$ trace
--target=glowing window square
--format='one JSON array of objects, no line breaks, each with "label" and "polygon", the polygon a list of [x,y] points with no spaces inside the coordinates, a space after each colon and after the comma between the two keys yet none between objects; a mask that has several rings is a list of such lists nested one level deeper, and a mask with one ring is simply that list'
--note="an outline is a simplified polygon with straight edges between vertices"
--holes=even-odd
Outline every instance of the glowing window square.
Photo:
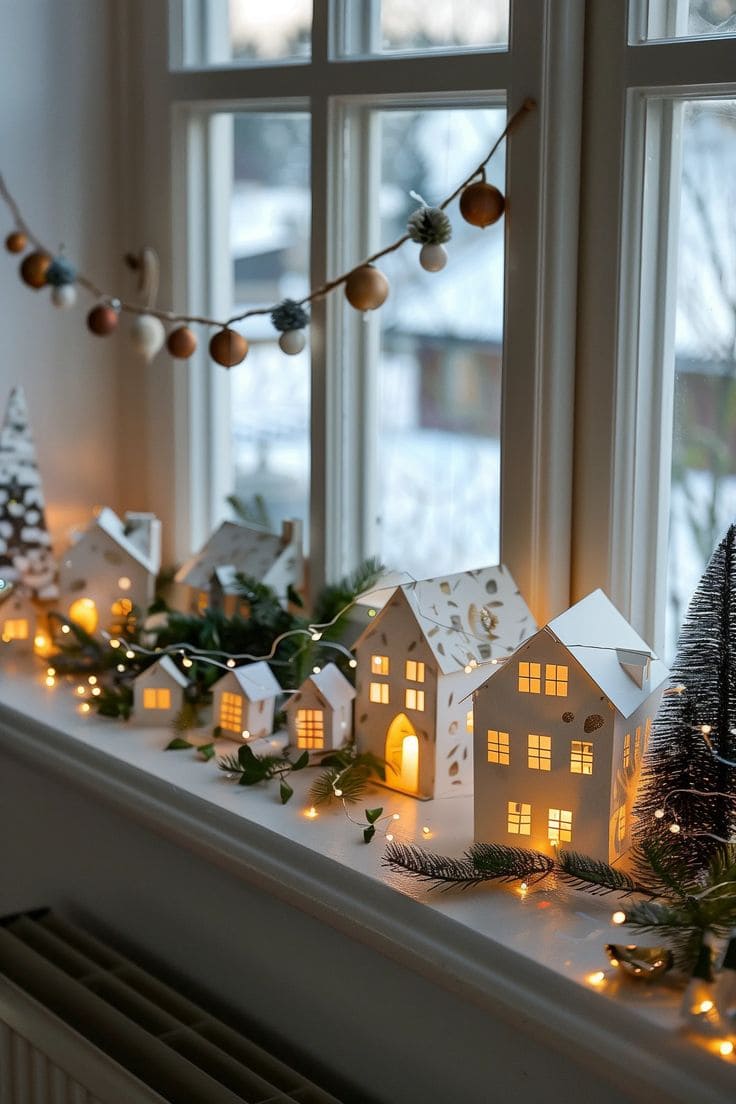
[{"label": "glowing window square", "polygon": [[509,733],[496,730],[487,730],[487,754],[489,763],[496,763],[502,765],[509,765],[510,758],[509,737]]},{"label": "glowing window square", "polygon": [[369,700],[374,703],[389,704],[389,685],[386,683],[371,682],[369,689]]},{"label": "glowing window square", "polygon": [[377,655],[372,655],[371,660],[371,674],[388,676],[389,672],[389,659],[387,656]]},{"label": "glowing window square", "polygon": [[530,734],[528,737],[528,765],[529,769],[543,770],[547,771],[551,770],[551,737],[543,735]]},{"label": "glowing window square", "polygon": [[575,773],[589,775],[593,774],[593,742],[572,740],[571,743],[570,772]]},{"label": "glowing window square", "polygon": [[531,832],[531,805],[527,803],[508,802],[507,811],[507,830],[509,834],[530,836]]}]

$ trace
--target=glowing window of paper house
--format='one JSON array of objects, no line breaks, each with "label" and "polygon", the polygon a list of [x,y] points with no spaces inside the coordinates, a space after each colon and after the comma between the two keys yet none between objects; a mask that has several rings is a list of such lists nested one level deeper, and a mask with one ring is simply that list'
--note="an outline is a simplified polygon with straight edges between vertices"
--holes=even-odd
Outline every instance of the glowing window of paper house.
[{"label": "glowing window of paper house", "polygon": [[624,769],[628,769],[631,764],[631,737],[630,733],[626,733],[624,737],[623,756],[623,765]]},{"label": "glowing window of paper house", "polygon": [[2,633],[2,640],[7,643],[13,640],[26,640],[29,636],[29,627],[27,619],[12,619],[4,621]]},{"label": "glowing window of paper house", "polygon": [[145,709],[167,709],[171,708],[171,691],[167,688],[160,688],[146,687],[143,693],[143,705]]},{"label": "glowing window of paper house", "polygon": [[541,691],[541,664],[532,662],[519,662],[518,687],[518,692],[539,694]]},{"label": "glowing window of paper house", "polygon": [[570,842],[572,838],[572,812],[567,810],[550,808],[548,819],[548,836],[550,843]]},{"label": "glowing window of paper house", "polygon": [[386,683],[371,682],[369,689],[369,701],[376,703],[389,704],[389,685]]},{"label": "glowing window of paper house", "polygon": [[378,675],[388,676],[389,672],[389,660],[388,656],[374,655],[371,658],[371,674]]},{"label": "glowing window of paper house", "polygon": [[94,633],[97,627],[99,618],[95,602],[90,598],[84,597],[74,601],[69,608],[69,619],[75,622],[85,631],[90,634]]},{"label": "glowing window of paper house", "polygon": [[219,720],[220,726],[226,730],[240,733],[242,730],[242,719],[243,707],[242,698],[239,694],[230,692],[223,692],[220,703]]},{"label": "glowing window of paper house", "polygon": [[472,734],[474,729],[474,715],[472,709],[466,712],[466,732]]},{"label": "glowing window of paper house", "polygon": [[113,616],[127,617],[132,612],[133,604],[131,600],[127,598],[119,598],[111,605],[111,612]]},{"label": "glowing window of paper house", "polygon": [[545,664],[545,694],[550,696],[567,697],[568,691],[568,665]]},{"label": "glowing window of paper house", "polygon": [[504,765],[509,765],[510,758],[509,737],[509,733],[495,730],[487,730],[487,748],[488,762]]},{"label": "glowing window of paper house", "polygon": [[509,834],[522,835],[531,835],[531,805],[527,803],[508,802],[507,823],[507,830]]},{"label": "glowing window of paper house", "polygon": [[425,707],[425,698],[424,691],[411,688],[407,688],[405,692],[405,707],[419,711],[424,711]]},{"label": "glowing window of paper house", "polygon": [[591,775],[593,771],[593,746],[592,742],[572,740],[571,745],[570,770],[573,773]]},{"label": "glowing window of paper house", "polygon": [[619,843],[623,841],[626,833],[626,809],[625,805],[621,805],[618,809],[616,815],[616,836]]},{"label": "glowing window of paper house", "polygon": [[641,752],[641,736],[642,730],[641,726],[637,726],[635,733],[634,754],[634,762],[636,763],[639,759]]},{"label": "glowing window of paper house", "polygon": [[412,681],[420,683],[424,683],[425,679],[425,664],[420,661],[406,660],[405,676],[408,681]]},{"label": "glowing window of paper house", "polygon": [[531,769],[543,770],[547,771],[551,770],[551,737],[542,735],[529,734],[528,739],[528,767]]},{"label": "glowing window of paper house", "polygon": [[296,719],[297,743],[298,748],[311,750],[324,748],[324,730],[323,711],[319,709],[298,709]]}]

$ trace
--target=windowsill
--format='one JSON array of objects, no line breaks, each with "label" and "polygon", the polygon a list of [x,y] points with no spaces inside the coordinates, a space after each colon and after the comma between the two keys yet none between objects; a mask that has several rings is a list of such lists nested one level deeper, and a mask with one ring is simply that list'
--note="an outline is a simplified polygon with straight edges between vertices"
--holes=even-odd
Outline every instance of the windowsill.
[{"label": "windowsill", "polygon": [[[6,754],[33,761],[36,772],[51,771],[107,802],[184,849],[214,861],[221,869],[300,909],[465,1000],[519,1024],[537,1023],[547,1044],[625,1083],[632,1099],[640,1099],[636,1087],[673,1100],[702,1099],[705,1084],[715,1092],[734,1087],[731,1064],[686,1041],[676,1032],[679,995],[662,987],[609,982],[597,991],[584,980],[589,973],[607,968],[603,944],[627,939],[627,933],[609,924],[614,902],[563,889],[530,891],[522,901],[516,888],[498,887],[440,894],[383,869],[381,835],[366,847],[360,829],[349,822],[338,808],[321,811],[314,821],[304,817],[312,771],[292,777],[295,794],[288,806],[280,806],[275,785],[244,790],[188,751],[163,753],[171,733],[79,714],[69,686],[47,691],[38,670],[6,662],[0,674],[0,745]],[[443,853],[460,854],[472,839],[472,799],[457,796],[425,803],[380,789],[357,807],[380,805],[402,816],[393,828],[396,840],[423,843],[422,826],[432,829],[425,845]]]}]

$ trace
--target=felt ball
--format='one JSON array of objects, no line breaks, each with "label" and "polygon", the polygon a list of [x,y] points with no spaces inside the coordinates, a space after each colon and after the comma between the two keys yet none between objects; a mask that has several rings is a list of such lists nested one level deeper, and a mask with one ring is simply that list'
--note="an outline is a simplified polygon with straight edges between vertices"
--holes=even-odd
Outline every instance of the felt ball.
[{"label": "felt ball", "polygon": [[224,328],[212,336],[209,345],[209,354],[215,362],[225,367],[232,367],[242,362],[246,357],[248,350],[248,341],[241,335],[230,328]]},{"label": "felt ball", "polygon": [[45,285],[47,272],[52,262],[52,258],[45,252],[37,250],[27,255],[23,260],[20,267],[21,279],[31,288],[38,290]]},{"label": "felt ball", "polygon": [[189,327],[183,325],[170,332],[167,341],[167,348],[170,355],[178,359],[186,359],[192,356],[197,347],[197,337]]},{"label": "felt ball", "polygon": [[26,235],[21,231],[14,231],[7,235],[5,242],[6,250],[12,253],[22,253],[26,248],[28,243]]},{"label": "felt ball", "polygon": [[64,284],[51,287],[51,300],[54,306],[67,309],[73,307],[77,301],[77,290],[74,284]]},{"label": "felt ball", "polygon": [[500,190],[485,181],[478,181],[465,188],[460,197],[460,211],[464,219],[472,225],[484,228],[498,221],[504,212],[505,200]]},{"label": "felt ball", "polygon": [[119,312],[113,307],[107,304],[98,304],[88,313],[87,320],[87,326],[92,333],[98,336],[107,336],[115,330],[119,321]]},{"label": "felt ball", "polygon": [[163,347],[166,337],[164,325],[158,317],[145,313],[135,316],[130,329],[130,340],[136,352],[147,361],[151,361]]},{"label": "felt ball", "polygon": [[279,346],[284,353],[288,355],[297,355],[304,349],[306,342],[306,336],[303,330],[299,329],[285,331],[281,334],[278,342]]},{"label": "felt ball", "polygon": [[371,264],[366,264],[357,268],[350,273],[345,284],[345,294],[348,301],[356,310],[365,311],[376,309],[384,303],[389,293],[389,284],[384,274]]},{"label": "felt ball", "polygon": [[437,272],[443,269],[447,262],[448,256],[446,251],[441,244],[425,244],[420,251],[419,258],[421,267],[429,272]]}]

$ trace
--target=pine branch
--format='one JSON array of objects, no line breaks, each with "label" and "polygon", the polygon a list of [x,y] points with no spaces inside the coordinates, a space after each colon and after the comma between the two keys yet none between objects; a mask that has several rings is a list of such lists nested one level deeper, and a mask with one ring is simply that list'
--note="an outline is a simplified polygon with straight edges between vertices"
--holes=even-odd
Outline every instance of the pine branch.
[{"label": "pine branch", "polygon": [[649,840],[632,849],[632,858],[635,871],[638,877],[649,882],[655,890],[656,896],[671,900],[680,901],[688,897],[697,887],[691,875],[690,865],[685,855],[679,848],[668,841]]},{"label": "pine branch", "polygon": [[476,869],[484,873],[489,878],[504,880],[540,880],[547,876],[554,868],[554,859],[538,851],[489,843],[475,843],[466,852],[467,857]]},{"label": "pine branch", "polygon": [[558,854],[557,871],[561,880],[573,888],[583,890],[594,895],[606,895],[612,892],[627,894],[637,893],[653,898],[659,896],[658,892],[651,888],[638,883],[626,873],[603,862],[574,851],[563,850]]},{"label": "pine branch", "polygon": [[476,869],[470,858],[458,859],[440,855],[409,844],[402,844],[395,841],[387,844],[382,861],[383,865],[423,881],[431,883],[431,888],[443,888],[448,889],[452,887],[469,888],[479,885],[493,877]]},{"label": "pine branch", "polygon": [[310,791],[310,797],[314,805],[326,803],[339,796],[334,792],[337,787],[340,791],[339,798],[351,804],[361,800],[371,780],[384,780],[386,763],[371,753],[358,753],[353,745],[332,753],[324,758],[321,765],[327,767],[313,781]]}]

